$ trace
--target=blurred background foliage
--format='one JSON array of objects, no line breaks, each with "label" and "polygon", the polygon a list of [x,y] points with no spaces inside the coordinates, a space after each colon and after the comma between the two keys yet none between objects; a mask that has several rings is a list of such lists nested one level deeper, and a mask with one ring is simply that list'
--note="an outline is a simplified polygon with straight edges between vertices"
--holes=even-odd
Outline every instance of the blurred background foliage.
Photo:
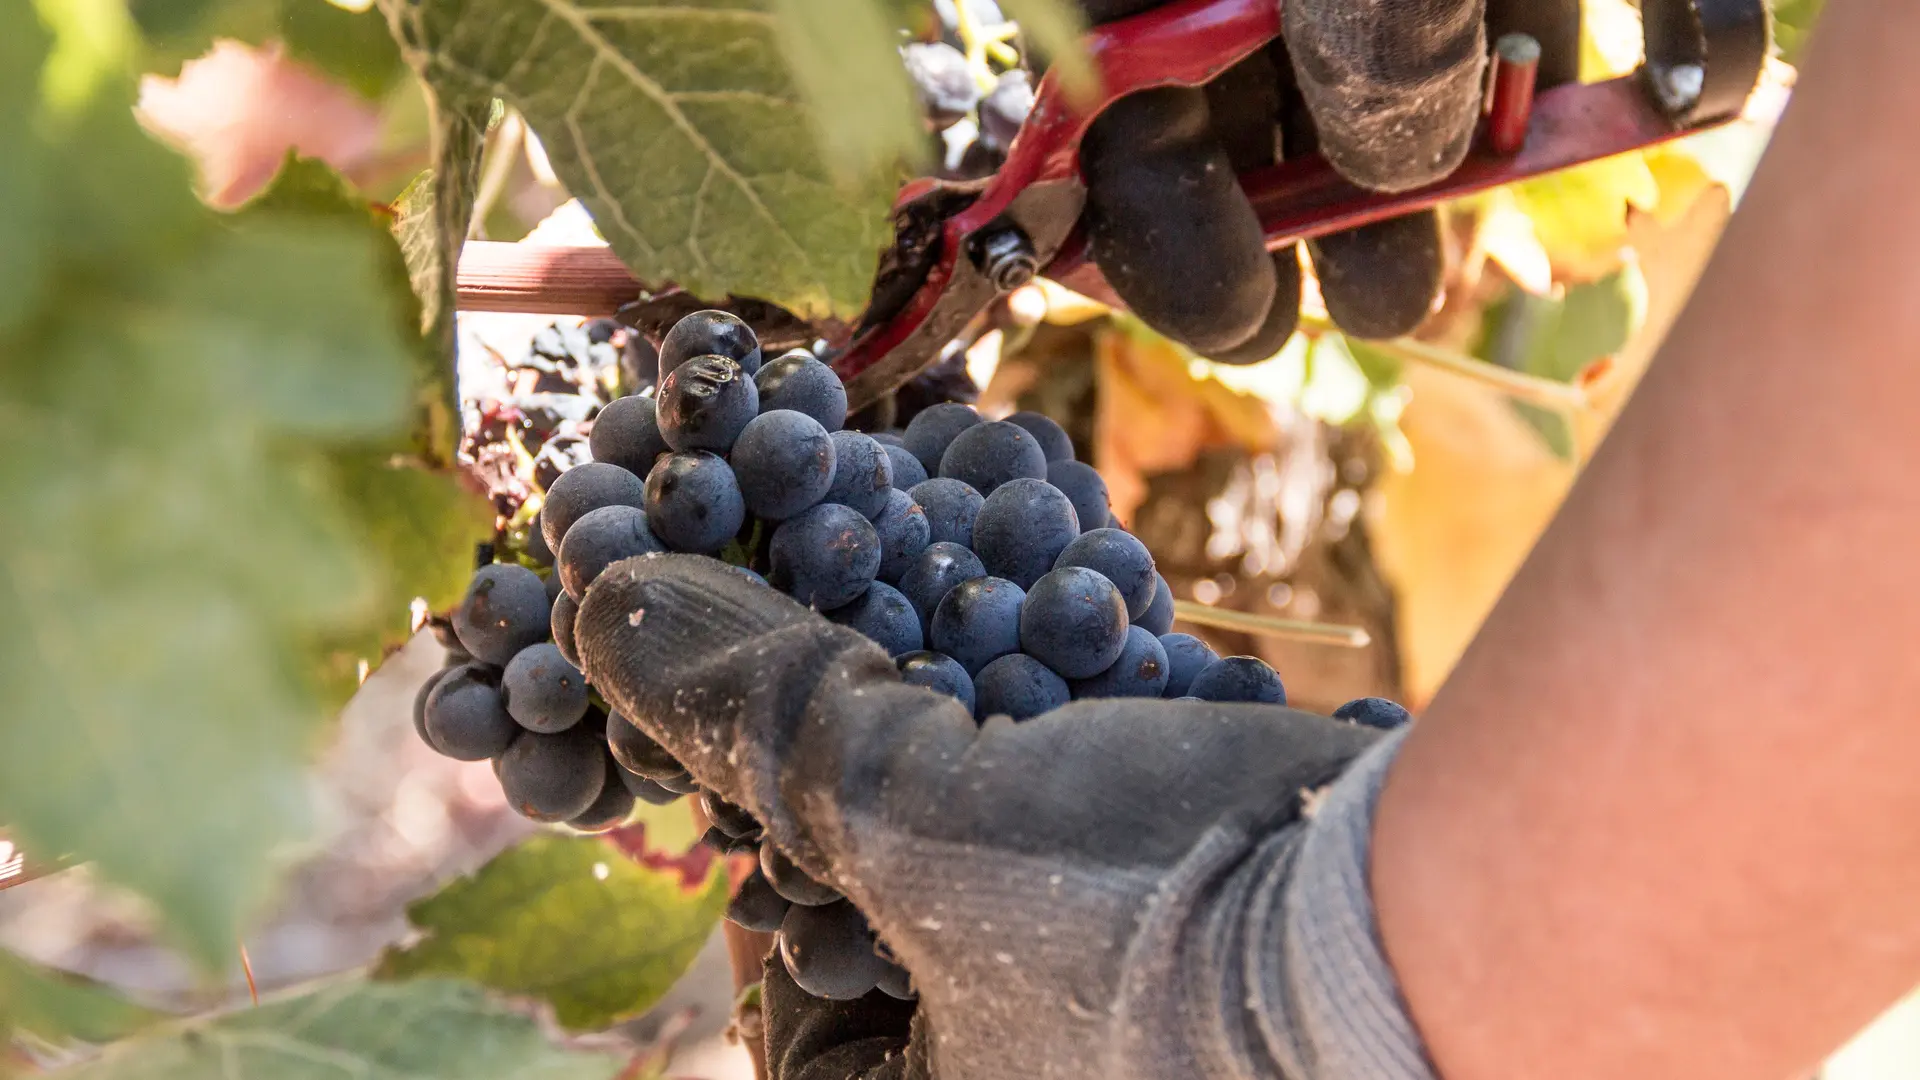
[{"label": "blurred background foliage", "polygon": [[[152,1075],[126,1063],[166,1060],[190,1076],[204,1051],[253,1023],[376,1074],[396,1064],[355,1049],[395,1015],[448,1032],[448,1047],[491,1031],[501,1052],[484,1061],[449,1051],[439,1076],[656,1076],[686,1026],[685,986],[717,978],[723,1016],[730,983],[709,949],[724,873],[699,852],[686,805],[647,811],[613,839],[540,834],[511,818],[488,785],[418,751],[400,714],[438,647],[422,635],[365,686],[338,730],[317,723],[330,702],[389,655],[404,596],[437,606],[485,530],[487,510],[444,469],[415,468],[396,481],[372,462],[424,464],[451,359],[396,332],[384,374],[414,373],[412,396],[390,386],[383,406],[415,419],[348,434],[319,465],[270,454],[268,478],[328,509],[350,508],[335,578],[390,609],[347,620],[330,607],[296,629],[327,645],[280,756],[293,761],[329,743],[315,788],[319,839],[267,852],[204,839],[208,823],[164,811],[222,786],[202,768],[168,773],[165,744],[143,765],[159,777],[141,806],[105,807],[119,845],[141,845],[151,861],[202,859],[201,891],[169,894],[116,864],[88,829],[26,831],[95,866],[1,897],[0,1007],[14,1067],[74,1076]],[[1236,369],[1197,359],[1125,315],[1041,281],[1009,297],[965,356],[986,412],[1034,408],[1059,418],[1107,479],[1118,515],[1149,543],[1180,597],[1208,606],[1365,626],[1374,644],[1352,650],[1205,630],[1224,651],[1260,653],[1282,671],[1298,704],[1323,709],[1364,693],[1396,697],[1419,709],[1439,686],[1625,401],[1704,265],[1770,133],[1821,0],[1774,0],[1778,64],[1743,120],[1714,132],[1489,192],[1442,208],[1448,270],[1440,305],[1410,339],[1354,341],[1332,329],[1309,278],[1301,332],[1267,363]],[[297,213],[365,237],[342,192],[380,208],[400,200],[428,168],[472,170],[469,238],[603,244],[567,179],[581,173],[512,101],[473,103],[420,78],[370,0],[38,0],[53,43],[43,72],[17,35],[0,30],[0,53],[39,84],[11,88],[43,131],[0,130],[11,149],[49,145],[46,116],[126,113],[190,160],[208,207]],[[901,159],[928,162],[890,69],[860,63],[926,14],[916,0],[768,0],[782,24],[783,91],[807,106],[823,151],[821,180],[856,192]],[[377,961],[383,978],[286,990],[290,1000],[223,1020],[178,1022],[164,1016],[245,1000],[245,979],[219,935],[244,925],[270,988]],[[1581,77],[1625,73],[1639,60],[1638,11],[1630,0],[1586,0]],[[1920,1070],[1914,1022],[1896,1017],[1828,1064],[1827,1080],[1887,1080]],[[323,316],[344,282],[370,325],[421,314],[384,255],[304,294]],[[577,1044],[555,1050],[518,1016],[471,992],[468,982],[540,1001],[570,1028],[620,1028],[630,1039],[617,1058]],[[1071,65],[1073,22],[1056,3],[1005,2],[1041,48]],[[179,179],[124,132],[87,146],[92,173],[145,168],[155,189]],[[235,380],[341,347],[330,328],[294,326]],[[519,348],[545,320],[463,320],[469,354]],[[97,777],[45,768],[64,759],[16,739],[14,773],[86,793]],[[158,717],[215,742],[259,719],[244,709]],[[141,249],[141,272],[158,281],[193,273],[195,252]],[[0,370],[0,410],[40,387],[14,363]],[[488,121],[462,151],[446,127],[459,108]],[[445,10],[484,16],[513,0],[434,0]],[[210,812],[259,815],[244,787]],[[135,1032],[141,1041],[101,1060],[88,1048]],[[969,51],[979,61],[1007,38],[989,27]],[[605,980],[593,963],[621,947],[620,978]],[[19,153],[0,169],[0,190],[18,190]],[[183,939],[219,972],[182,961]],[[270,775],[300,802],[298,775]],[[220,657],[208,657],[203,678],[224,681]],[[282,177],[282,200],[254,203]],[[116,213],[138,202],[105,192]],[[28,338],[1,341],[17,359]]]}]

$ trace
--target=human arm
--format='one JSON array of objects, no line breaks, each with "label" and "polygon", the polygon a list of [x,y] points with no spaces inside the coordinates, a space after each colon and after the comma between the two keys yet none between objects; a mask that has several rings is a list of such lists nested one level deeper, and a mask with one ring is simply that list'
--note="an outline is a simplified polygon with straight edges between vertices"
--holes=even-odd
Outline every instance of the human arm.
[{"label": "human arm", "polygon": [[1920,528],[1919,455],[1919,274],[1912,260],[1920,213],[1910,194],[1920,93],[1908,70],[1920,9],[1855,1],[1832,5],[1815,36],[1799,92],[1692,302],[1574,492],[1403,749],[1378,808],[1372,879],[1384,945],[1433,1057],[1448,1080],[1507,1076],[1773,1079],[1802,1074],[1920,980],[1920,787],[1911,778],[1920,736],[1906,709],[1919,690],[1920,570],[1908,553]]}]

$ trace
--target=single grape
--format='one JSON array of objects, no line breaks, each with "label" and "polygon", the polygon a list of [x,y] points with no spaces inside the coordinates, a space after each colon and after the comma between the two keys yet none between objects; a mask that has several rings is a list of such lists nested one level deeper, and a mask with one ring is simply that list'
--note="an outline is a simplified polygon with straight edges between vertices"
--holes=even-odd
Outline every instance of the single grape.
[{"label": "single grape", "polygon": [[656,459],[670,450],[659,428],[656,401],[652,396],[630,395],[610,401],[595,417],[589,437],[589,447],[594,460],[619,466],[641,477],[647,475]]},{"label": "single grape", "polygon": [[755,384],[735,361],[719,356],[699,356],[685,362],[668,375],[660,388],[658,415],[661,434],[671,448],[680,451],[706,450],[724,455],[759,410],[758,392]]},{"label": "single grape", "polygon": [[667,551],[667,547],[651,530],[646,511],[623,505],[603,507],[588,513],[575,522],[563,542],[556,576],[565,588],[565,595],[576,603],[584,598],[591,583],[610,565],[626,558]]},{"label": "single grape", "polygon": [[904,445],[920,462],[930,477],[940,475],[940,465],[946,451],[958,435],[983,421],[972,407],[960,403],[946,402],[924,409],[909,422],[902,436]]},{"label": "single grape", "polygon": [[679,319],[662,339],[659,354],[659,373],[662,382],[682,364],[696,357],[715,355],[735,361],[750,378],[761,369],[762,354],[757,337],[741,319],[727,312],[710,309],[692,313]]},{"label": "single grape", "polygon": [[548,488],[540,515],[544,538],[551,549],[557,553],[562,549],[565,534],[577,520],[593,510],[606,506],[621,505],[639,508],[644,506],[644,483],[640,477],[617,465],[604,462],[587,462],[573,467],[561,474]]},{"label": "single grape", "polygon": [[1038,659],[1025,653],[1013,653],[999,657],[984,667],[974,676],[975,716],[982,720],[995,715],[1006,715],[1017,721],[1025,720],[1066,704],[1071,698],[1068,683]]},{"label": "single grape", "polygon": [[811,878],[778,849],[771,839],[765,839],[760,846],[760,869],[776,892],[791,903],[803,906],[818,906],[834,903],[842,898],[837,891]]},{"label": "single grape", "polygon": [[1007,422],[1021,427],[1030,433],[1039,445],[1050,467],[1052,462],[1074,460],[1075,452],[1070,438],[1064,429],[1051,418],[1041,413],[1030,411],[1019,411],[1008,417]]},{"label": "single grape", "polygon": [[1083,532],[1063,549],[1054,567],[1079,566],[1095,570],[1114,584],[1126,602],[1127,613],[1131,619],[1139,619],[1150,607],[1157,589],[1153,558],[1141,541],[1123,530],[1108,528],[1096,528]]},{"label": "single grape", "polygon": [[706,450],[676,452],[659,460],[645,482],[647,522],[654,535],[674,551],[707,554],[719,552],[740,530],[747,516],[745,503],[734,473],[725,460]]},{"label": "single grape", "polygon": [[960,544],[949,542],[936,542],[925,548],[901,577],[898,588],[908,599],[920,617],[923,635],[930,633],[933,615],[940,602],[952,588],[962,582],[987,576],[985,568],[978,556]]},{"label": "single grape", "polygon": [[672,791],[649,779],[617,766],[617,772],[620,780],[638,801],[655,806],[669,805],[684,797],[681,793]]},{"label": "single grape", "polygon": [[550,626],[553,641],[570,663],[580,667],[580,660],[575,639],[574,630],[579,608],[577,602],[563,592],[551,607]]},{"label": "single grape", "polygon": [[727,568],[744,577],[764,587],[771,587],[766,578],[757,572],[745,567],[729,563],[724,563]]},{"label": "single grape", "polygon": [[882,555],[878,576],[879,580],[891,583],[898,582],[930,542],[930,525],[924,511],[906,491],[895,488],[889,492],[887,507],[872,521],[881,546]]},{"label": "single grape", "polygon": [[1160,640],[1145,629],[1136,626],[1127,628],[1122,653],[1111,666],[1096,675],[1074,681],[1071,690],[1074,698],[1162,697],[1169,680],[1169,662]]},{"label": "single grape", "polygon": [[975,699],[972,679],[957,661],[941,653],[923,650],[907,653],[898,657],[895,661],[903,682],[947,694],[959,700],[971,713],[974,709]]},{"label": "single grape", "polygon": [[755,869],[741,884],[728,904],[725,915],[728,920],[749,930],[760,932],[777,931],[791,904],[776,892],[763,874]]},{"label": "single grape", "polygon": [[1155,573],[1156,589],[1153,601],[1144,614],[1133,620],[1135,625],[1139,625],[1157,635],[1164,635],[1170,632],[1174,619],[1173,595],[1170,587],[1163,576]]},{"label": "single grape", "polygon": [[913,42],[901,47],[902,61],[917,90],[923,114],[934,130],[943,130],[969,114],[981,95],[964,53],[945,42]]},{"label": "single grape", "polygon": [[785,409],[764,411],[747,425],[734,445],[729,459],[748,511],[761,519],[782,521],[822,501],[831,489],[836,469],[836,444],[825,428],[810,416],[800,412]]},{"label": "single grape", "polygon": [[1035,95],[1027,71],[1014,69],[1001,74],[992,90],[979,102],[978,109],[981,142],[994,151],[1005,153],[1010,147],[1022,124],[1034,105]]},{"label": "single grape", "polygon": [[879,435],[871,436],[880,444],[889,457],[893,487],[897,490],[908,490],[929,479],[927,472],[917,459],[898,442],[885,442]]},{"label": "single grape", "polygon": [[712,791],[703,791],[699,797],[700,806],[711,824],[730,838],[739,838],[759,833],[762,827],[749,811],[727,801]]},{"label": "single grape", "polygon": [[542,526],[540,513],[536,512],[527,525],[525,550],[528,557],[541,567],[552,567],[555,561],[556,554],[547,544]]},{"label": "single grape", "polygon": [[973,545],[974,524],[985,501],[980,493],[962,481],[946,478],[932,478],[912,487],[909,493],[925,512],[929,522],[929,537],[931,542],[951,542],[970,549]]},{"label": "single grape", "polygon": [[770,583],[803,603],[826,611],[852,602],[871,585],[879,569],[881,546],[872,524],[857,511],[841,504],[821,503],[778,525],[770,542]]},{"label": "single grape", "polygon": [[1068,460],[1050,462],[1047,472],[1048,482],[1066,494],[1076,511],[1076,519],[1084,530],[1106,527],[1112,518],[1107,487],[1098,472],[1084,462]]},{"label": "single grape", "polygon": [[552,733],[568,729],[580,721],[587,711],[588,693],[584,676],[551,642],[545,642],[523,649],[507,666],[501,681],[502,698],[508,713],[522,726],[534,732]]},{"label": "single grape", "polygon": [[842,382],[832,369],[805,350],[794,350],[767,364],[755,378],[762,412],[778,409],[797,411],[812,417],[827,431],[837,431],[844,425],[847,413],[847,397]]},{"label": "single grape", "polygon": [[451,670],[440,679],[424,704],[424,725],[429,744],[447,757],[464,761],[482,760],[501,753],[510,745],[520,730],[506,711],[499,693],[499,670],[477,664],[468,664]]},{"label": "single grape", "polygon": [[913,1001],[917,999],[917,992],[912,988],[910,976],[904,967],[890,963],[876,984],[876,988],[891,997],[903,1001]]},{"label": "single grape", "polygon": [[874,989],[889,965],[875,952],[875,938],[865,919],[851,903],[843,901],[821,907],[794,906],[785,914],[779,936],[779,952],[796,984],[813,996],[833,1000],[854,1000]]},{"label": "single grape", "polygon": [[1038,441],[1022,427],[1002,420],[975,425],[958,434],[942,456],[938,476],[963,481],[990,498],[997,488],[1011,481],[1023,478],[1044,482],[1047,475],[1047,461]]},{"label": "single grape", "polygon": [[1080,532],[1074,511],[1066,496],[1043,480],[1018,478],[1002,486],[986,499],[975,522],[973,548],[991,574],[1009,579],[1024,588],[1030,588],[1038,579],[1052,569],[1060,554]]},{"label": "single grape", "polygon": [[1248,656],[1229,656],[1214,661],[1196,674],[1188,688],[1188,694],[1203,700],[1219,702],[1255,702],[1279,705],[1285,705],[1287,701],[1284,686],[1278,674],[1262,660]]},{"label": "single grape", "polygon": [[716,827],[709,827],[696,842],[721,855],[746,854],[756,851],[762,837],[757,833],[745,839],[730,836]]},{"label": "single grape", "polygon": [[884,449],[865,434],[851,431],[836,431],[831,434],[835,450],[835,474],[824,501],[853,508],[870,520],[879,516],[886,508],[892,489],[891,462]]},{"label": "single grape", "polygon": [[579,831],[591,833],[605,832],[620,826],[632,815],[637,796],[624,784],[619,765],[603,755],[604,778],[600,793],[587,809],[566,821],[569,827]]},{"label": "single grape", "polygon": [[1392,730],[1412,721],[1412,714],[1402,706],[1388,699],[1377,697],[1366,697],[1347,702],[1334,711],[1332,716],[1337,719],[1347,720],[1365,726],[1383,730]]},{"label": "single grape", "polygon": [[684,773],[684,767],[672,754],[619,713],[610,713],[607,718],[606,739],[611,755],[625,770],[654,781]]},{"label": "single grape", "polygon": [[683,769],[678,773],[654,778],[656,783],[669,791],[682,795],[695,795],[701,790],[698,782],[693,779],[690,773]]},{"label": "single grape", "polygon": [[824,612],[829,620],[859,632],[881,646],[891,658],[919,650],[923,644],[923,636],[918,614],[906,597],[893,587],[881,581],[874,581],[859,598],[844,606]]},{"label": "single grape", "polygon": [[598,799],[607,778],[599,743],[590,733],[577,729],[551,734],[523,731],[498,758],[495,768],[508,804],[524,817],[540,822],[563,822],[582,814]]},{"label": "single grape", "polygon": [[1128,625],[1124,602],[1117,589],[1102,574],[1086,568],[1069,566],[1046,573],[1029,590],[1021,612],[1020,633],[1021,649],[1067,679],[1085,679],[1106,670],[1119,658],[1126,643]]},{"label": "single grape", "polygon": [[426,704],[434,689],[446,676],[458,669],[458,665],[443,668],[429,675],[419,688],[412,703],[412,716],[416,733],[422,742],[437,753],[445,754],[429,733],[426,726]]},{"label": "single grape", "polygon": [[504,665],[521,649],[548,637],[550,618],[546,584],[535,572],[514,564],[490,564],[477,570],[462,602],[452,613],[452,625],[462,645],[474,658],[497,667]]},{"label": "single grape", "polygon": [[999,577],[987,576],[966,581],[951,589],[938,604],[932,620],[929,641],[932,648],[957,660],[972,676],[993,659],[1019,650],[1020,610],[1026,594],[1017,584]]},{"label": "single grape", "polygon": [[1160,642],[1167,657],[1169,678],[1163,696],[1171,699],[1186,696],[1193,679],[1201,670],[1218,658],[1213,649],[1200,639],[1192,635],[1181,633],[1168,633],[1160,636]]}]

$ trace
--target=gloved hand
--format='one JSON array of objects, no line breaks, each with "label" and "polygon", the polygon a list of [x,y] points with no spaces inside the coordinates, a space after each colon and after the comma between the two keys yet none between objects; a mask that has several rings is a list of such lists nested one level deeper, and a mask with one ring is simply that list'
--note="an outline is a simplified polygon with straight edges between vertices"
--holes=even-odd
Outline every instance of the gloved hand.
[{"label": "gloved hand", "polygon": [[[873,643],[709,558],[662,554],[614,564],[595,581],[575,623],[585,672],[613,706],[680,759],[702,785],[756,815],[771,840],[805,872],[849,897],[912,976],[918,1009],[874,992],[855,1002],[823,1002],[799,992],[775,959],[764,987],[770,1065],[778,1080],[884,1077],[1322,1078],[1423,1076],[1423,1060],[1375,950],[1368,980],[1337,982],[1350,998],[1334,1004],[1300,979],[1355,964],[1354,929],[1328,936],[1297,912],[1320,910],[1291,886],[1296,863],[1345,867],[1316,877],[1364,897],[1364,814],[1333,815],[1352,779],[1336,786],[1309,830],[1301,826],[1305,794],[1336,779],[1381,733],[1281,707],[1136,699],[1082,701],[1017,725],[1000,716],[980,724],[953,698],[901,683],[889,658]],[[1346,819],[1361,825],[1325,836],[1321,826]]]},{"label": "gloved hand", "polygon": [[[1546,50],[1542,82],[1561,78],[1577,58],[1579,0],[1492,0],[1431,0],[1285,0],[1282,38],[1240,62],[1205,87],[1152,89],[1120,99],[1094,122],[1082,145],[1090,252],[1114,290],[1148,325],[1204,356],[1227,363],[1253,363],[1276,354],[1297,325],[1302,284],[1296,246],[1268,253],[1254,212],[1234,177],[1238,173],[1318,151],[1351,182],[1380,191],[1404,191],[1439,180],[1460,164],[1479,118],[1488,37],[1516,28],[1537,34]],[[1307,242],[1328,314],[1343,331],[1361,338],[1388,338],[1410,332],[1427,316],[1441,286],[1442,254],[1436,212],[1422,211]],[[1079,0],[1094,24],[1138,14],[1166,0]]]}]

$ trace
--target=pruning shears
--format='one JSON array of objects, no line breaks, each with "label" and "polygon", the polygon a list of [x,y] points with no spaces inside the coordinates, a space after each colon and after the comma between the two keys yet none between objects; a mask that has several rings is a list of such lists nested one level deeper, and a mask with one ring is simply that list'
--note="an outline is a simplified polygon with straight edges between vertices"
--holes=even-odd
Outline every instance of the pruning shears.
[{"label": "pruning shears", "polygon": [[[1280,34],[1280,0],[1184,0],[1091,30],[1085,41],[1099,84],[1091,98],[1072,99],[1052,71],[1040,80],[1032,109],[998,172],[971,184],[919,179],[902,189],[895,203],[896,244],[883,255],[872,302],[846,348],[833,359],[855,407],[880,397],[919,373],[998,297],[1039,275],[1118,304],[1087,252],[1079,221],[1086,191],[1079,174],[1079,146],[1094,117],[1126,94],[1154,87],[1205,84]],[[1446,179],[1413,191],[1385,195],[1353,186],[1317,154],[1241,175],[1240,180],[1258,214],[1270,249],[1430,207],[1449,199],[1662,142],[1727,122],[1738,116],[1761,75],[1768,55],[1768,22],[1763,0],[1643,0],[1645,62],[1632,74],[1600,83],[1562,85],[1535,94],[1539,48],[1528,39],[1496,43],[1481,127],[1466,161]]]},{"label": "pruning shears", "polygon": [[[856,409],[889,393],[935,362],[997,298],[1041,275],[1088,296],[1123,307],[1089,257],[1079,222],[1086,194],[1079,172],[1079,147],[1092,121],[1115,100],[1152,87],[1203,85],[1281,34],[1281,0],[1181,0],[1089,31],[1084,41],[1099,84],[1089,97],[1073,98],[1051,71],[1040,80],[1031,111],[995,175],[978,181],[916,180],[900,190],[894,205],[895,241],[882,255],[868,309],[855,327],[820,327],[764,302],[737,298],[722,303],[754,325],[768,346],[804,345],[822,332],[842,347],[830,357]],[[1387,195],[1356,187],[1315,154],[1242,174],[1239,179],[1260,219],[1269,249],[1421,210],[1450,199],[1650,146],[1737,119],[1765,72],[1770,38],[1765,0],[1641,0],[1646,59],[1629,75],[1590,84],[1570,83],[1536,91],[1539,45],[1512,35],[1495,44],[1479,130],[1468,156],[1450,176],[1421,189]],[[681,315],[710,304],[670,286],[645,292],[608,249],[468,242],[460,259],[459,300],[462,310],[618,314],[626,321],[663,330]]]}]

